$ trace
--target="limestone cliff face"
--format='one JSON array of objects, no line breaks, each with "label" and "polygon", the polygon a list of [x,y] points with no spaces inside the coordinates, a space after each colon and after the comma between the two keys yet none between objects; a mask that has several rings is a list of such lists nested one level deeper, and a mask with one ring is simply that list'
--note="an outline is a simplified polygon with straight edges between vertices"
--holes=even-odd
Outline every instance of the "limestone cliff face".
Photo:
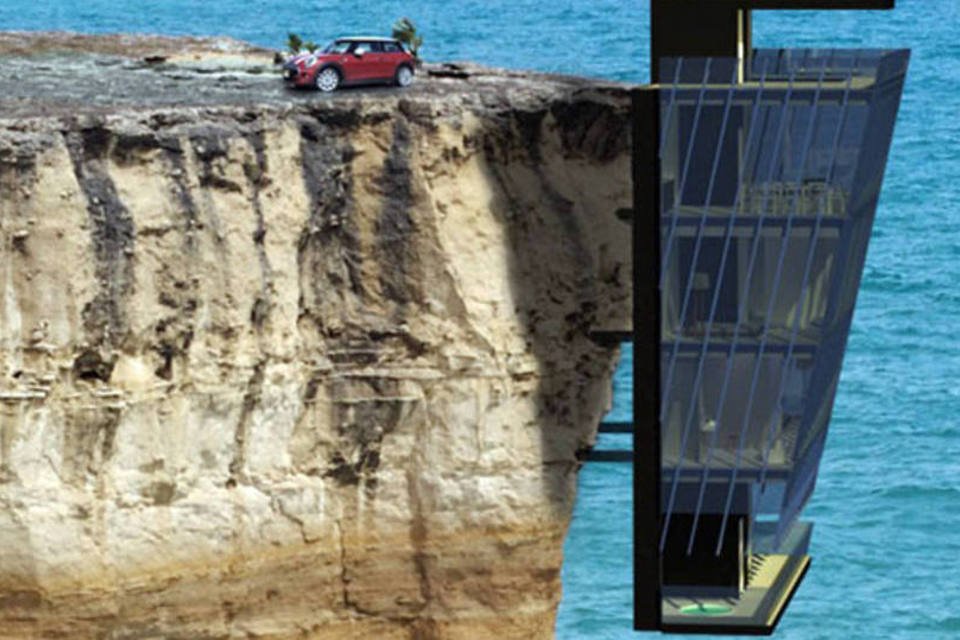
[{"label": "limestone cliff face", "polygon": [[629,306],[629,229],[614,213],[630,204],[627,102],[624,90],[565,79],[474,71],[423,77],[415,90],[358,92],[210,105],[184,97],[174,105],[55,108],[46,118],[0,112],[0,638],[551,638],[560,585],[561,549],[575,493],[577,453],[589,444],[608,402],[616,353],[589,340],[589,329],[626,325]]}]

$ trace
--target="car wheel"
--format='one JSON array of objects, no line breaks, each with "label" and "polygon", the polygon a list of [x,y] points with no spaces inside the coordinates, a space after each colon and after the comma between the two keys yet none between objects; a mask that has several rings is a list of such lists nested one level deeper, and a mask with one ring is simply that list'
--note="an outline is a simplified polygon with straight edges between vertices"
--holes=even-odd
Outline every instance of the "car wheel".
[{"label": "car wheel", "polygon": [[329,67],[322,70],[317,74],[315,82],[318,89],[324,92],[331,92],[336,90],[340,83],[340,74],[334,67]]},{"label": "car wheel", "polygon": [[410,86],[414,80],[414,72],[409,66],[403,65],[397,69],[395,76],[395,82],[397,86],[404,87]]}]

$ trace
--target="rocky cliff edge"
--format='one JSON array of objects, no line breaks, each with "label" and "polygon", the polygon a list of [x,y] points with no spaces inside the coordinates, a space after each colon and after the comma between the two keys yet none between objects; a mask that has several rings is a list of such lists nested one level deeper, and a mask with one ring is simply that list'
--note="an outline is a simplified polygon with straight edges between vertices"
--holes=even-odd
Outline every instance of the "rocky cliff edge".
[{"label": "rocky cliff edge", "polygon": [[614,214],[631,203],[627,88],[590,80],[453,65],[426,66],[411,89],[369,88],[326,95],[285,90],[275,72],[271,53],[234,41],[56,34],[1,34],[0,44],[0,638],[551,638],[560,589],[561,550],[573,503],[579,459],[609,403],[616,352],[589,339],[591,329],[626,326],[630,307],[629,227]]}]

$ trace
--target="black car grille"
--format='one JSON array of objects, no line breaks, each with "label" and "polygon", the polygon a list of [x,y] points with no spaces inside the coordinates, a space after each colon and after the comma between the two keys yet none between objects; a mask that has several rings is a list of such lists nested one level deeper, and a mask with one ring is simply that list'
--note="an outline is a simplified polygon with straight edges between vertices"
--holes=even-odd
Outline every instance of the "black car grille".
[{"label": "black car grille", "polygon": [[298,69],[296,65],[292,63],[288,63],[283,65],[283,75],[284,79],[289,80],[296,78],[299,73]]}]

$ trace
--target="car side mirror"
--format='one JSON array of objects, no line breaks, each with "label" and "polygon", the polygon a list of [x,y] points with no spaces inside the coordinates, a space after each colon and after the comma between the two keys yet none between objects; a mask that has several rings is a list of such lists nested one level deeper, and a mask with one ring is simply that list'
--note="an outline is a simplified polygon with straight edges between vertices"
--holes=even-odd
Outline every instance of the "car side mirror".
[{"label": "car side mirror", "polygon": [[354,51],[354,55],[359,58],[362,58],[365,53],[363,50],[359,50],[359,49]]}]

